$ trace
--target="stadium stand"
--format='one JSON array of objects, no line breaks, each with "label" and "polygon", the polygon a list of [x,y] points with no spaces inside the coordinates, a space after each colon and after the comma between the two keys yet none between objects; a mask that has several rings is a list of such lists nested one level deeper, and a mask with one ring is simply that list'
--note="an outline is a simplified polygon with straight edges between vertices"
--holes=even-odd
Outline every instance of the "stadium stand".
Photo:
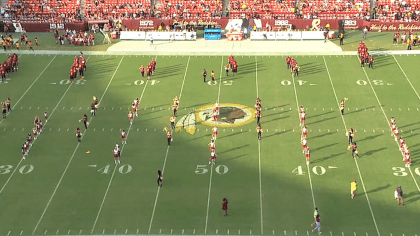
[{"label": "stadium stand", "polygon": [[385,22],[402,21],[406,22],[419,21],[419,16],[418,16],[420,12],[418,4],[420,3],[418,0],[406,0],[402,1],[390,0],[378,0],[373,10],[375,18]]},{"label": "stadium stand", "polygon": [[[81,19],[82,13],[86,20],[113,19],[146,19],[153,16],[164,19],[177,19],[223,17],[223,0],[107,0],[9,0],[5,17],[13,19],[37,21],[61,21],[70,22]],[[231,0],[225,2],[231,18],[237,19],[245,17],[264,19],[369,19],[371,9],[369,0]],[[379,19],[394,20],[402,19],[406,21],[417,19],[418,6],[416,0],[399,1],[391,0],[378,0],[376,10]]]},{"label": "stadium stand", "polygon": [[154,7],[156,13],[156,17],[160,18],[181,19],[193,17],[222,17],[222,2],[219,0],[194,0],[190,1],[180,0],[160,0]]},{"label": "stadium stand", "polygon": [[6,7],[6,13],[4,17],[12,19],[34,21],[49,21],[72,22],[81,18],[80,11],[81,3],[80,5],[80,0],[18,0],[9,0]]},{"label": "stadium stand", "polygon": [[111,19],[128,18],[132,19],[135,18],[144,19],[151,16],[150,15],[151,4],[149,0],[86,0],[85,17],[88,19]]}]

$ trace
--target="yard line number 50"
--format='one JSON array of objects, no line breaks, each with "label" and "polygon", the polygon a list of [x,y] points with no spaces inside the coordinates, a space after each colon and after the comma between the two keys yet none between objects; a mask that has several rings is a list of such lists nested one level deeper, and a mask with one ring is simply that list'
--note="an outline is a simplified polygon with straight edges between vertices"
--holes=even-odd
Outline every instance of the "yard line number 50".
[{"label": "yard line number 50", "polygon": [[[197,165],[197,167],[195,171],[196,174],[204,174],[208,173],[208,168],[207,170],[208,165]],[[226,174],[228,171],[228,167],[224,165],[218,165],[215,169],[216,173],[221,174]]]}]

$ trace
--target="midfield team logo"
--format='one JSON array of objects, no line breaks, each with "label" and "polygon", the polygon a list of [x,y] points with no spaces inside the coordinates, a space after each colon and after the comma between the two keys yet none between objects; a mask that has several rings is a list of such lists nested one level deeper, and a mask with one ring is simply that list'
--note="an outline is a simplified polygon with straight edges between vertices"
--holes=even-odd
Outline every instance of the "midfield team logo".
[{"label": "midfield team logo", "polygon": [[194,112],[190,112],[190,113],[184,116],[177,122],[175,131],[179,132],[182,128],[185,128],[186,132],[190,134],[194,134],[196,130],[196,123],[201,123],[208,126],[212,127],[216,125],[219,127],[235,127],[247,124],[251,122],[255,119],[254,114],[254,109],[243,105],[230,103],[222,103],[218,106],[220,107],[219,121],[218,123],[214,121],[212,116],[213,114],[214,105],[209,105],[201,107]]}]

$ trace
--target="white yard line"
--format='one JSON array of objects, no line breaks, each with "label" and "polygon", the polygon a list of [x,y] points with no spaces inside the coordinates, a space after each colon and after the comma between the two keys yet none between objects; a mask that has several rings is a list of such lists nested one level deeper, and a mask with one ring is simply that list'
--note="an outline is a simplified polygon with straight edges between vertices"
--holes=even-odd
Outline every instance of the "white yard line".
[{"label": "white yard line", "polygon": [[[311,192],[311,194],[313,202],[313,207],[315,208],[316,206],[314,194],[312,182],[311,176],[311,172],[309,166],[310,165],[305,165],[307,166],[307,170],[308,176]],[[295,78],[293,74],[294,73],[290,73],[292,74],[292,79],[294,91],[297,108],[297,110],[299,121],[300,119],[299,104],[298,99],[296,87],[295,82]]]},{"label": "white yard line", "polygon": [[[95,228],[100,215],[104,204],[108,193],[115,174],[115,172],[118,166],[118,164],[116,164],[113,171],[110,179],[106,190],[103,198],[98,212],[96,217],[92,228],[91,233],[92,235]],[[146,80],[146,82],[140,97],[139,100],[139,106],[140,104],[147,86],[149,80]],[[132,127],[132,123],[130,123],[127,133],[127,140]],[[120,155],[122,156],[123,151],[125,146],[125,143],[123,143],[121,148]]]},{"label": "white yard line", "polygon": [[[56,57],[58,55],[55,55],[47,65],[38,76],[32,83],[24,93],[19,99],[12,107],[12,110],[14,110],[17,105],[23,98],[27,93],[33,86],[38,80],[46,70],[52,62]],[[4,119],[0,121],[0,125],[4,120]],[[7,115],[11,112],[9,112],[5,115]]]},{"label": "white yard line", "polygon": [[[32,233],[32,235],[34,235],[47,210],[52,200],[56,193],[56,192],[60,185],[71,163],[74,156],[80,145],[80,143],[79,141],[71,157],[68,162],[68,163],[61,176],[47,204]],[[109,87],[111,83],[115,76],[115,75],[119,68],[124,57],[125,56],[123,56],[120,61],[106,88],[99,101],[100,104]],[[82,140],[85,134],[86,135],[87,130],[83,133]],[[88,122],[90,123],[93,117],[93,115]]]},{"label": "white yard line", "polygon": [[[160,191],[160,187],[158,185],[157,189],[157,193],[155,199],[154,206],[152,212],[151,218],[148,231],[148,234],[150,234],[151,229],[153,222],[155,212],[157,203],[159,196]],[[179,96],[179,100],[181,99],[182,95],[182,93],[186,77],[189,65],[190,57],[191,56],[189,56],[186,67],[183,80],[181,87]],[[168,144],[165,156],[162,170],[162,174],[163,174],[165,169],[168,155],[170,146]]]},{"label": "white yard line", "polygon": [[[3,186],[0,190],[0,194],[1,194],[18,168],[19,168],[21,163],[22,163],[23,159],[23,157],[16,166],[15,168]],[[59,105],[71,87],[73,83],[71,83],[66,90],[54,108],[49,116],[49,118],[50,120],[52,116]],[[31,149],[34,144],[38,139],[36,139],[32,142],[32,146],[29,147],[29,151]],[[48,122],[46,122],[44,126],[44,130],[45,129],[46,125],[47,127]],[[46,68],[45,67],[44,72],[47,67],[48,67],[49,63]],[[54,56],[53,60],[55,58]],[[51,59],[51,61],[50,64],[52,61]],[[40,74],[41,75],[43,72]]]},{"label": "white yard line", "polygon": [[[354,158],[355,163],[357,168],[360,180],[362,184],[363,190],[364,190],[367,201],[370,211],[372,217],[378,236],[380,236],[380,234],[376,221],[371,205],[366,189],[360,170],[356,158]],[[337,104],[337,105],[339,109],[339,102],[332,80],[326,61],[324,55],[323,57],[324,63],[326,68],[329,79],[332,87]],[[345,119],[344,121],[344,116],[340,114],[341,117],[346,131],[348,130],[346,124]],[[370,84],[370,80],[368,78],[369,82]],[[376,97],[376,92],[375,95]]]},{"label": "white yard line", "polygon": [[[401,71],[404,75],[410,85],[416,94],[419,99],[420,99],[420,97],[416,90],[412,84],[408,77],[400,65],[398,61],[394,55],[392,55],[394,59],[397,63],[397,64],[399,67]],[[388,120],[387,121],[388,123]]]},{"label": "white yard line", "polygon": [[[374,94],[378,103],[385,118],[386,122],[387,125],[389,120],[385,112],[377,95],[376,92],[373,87],[371,83],[370,79],[367,74],[365,69],[363,68],[364,73],[367,79]],[[420,188],[410,168],[409,167],[410,173],[415,184],[419,192],[420,192]],[[395,144],[398,146],[398,143]],[[416,93],[417,95],[417,92]]]},{"label": "white yard line", "polygon": [[[103,198],[99,209],[93,225],[91,232],[92,235],[93,233],[100,215],[104,204],[108,193],[113,180],[113,178],[115,174],[115,172],[118,166],[118,164],[117,163],[114,167],[112,174],[110,179],[106,190]],[[146,82],[141,94],[139,98],[139,105],[140,105],[149,81],[150,80],[146,80]],[[132,127],[132,123],[130,123],[127,133],[127,138],[128,138],[130,131]],[[127,144],[123,143],[121,149],[120,154],[122,154],[125,146]]]},{"label": "white yard line", "polygon": [[[206,213],[206,217],[204,234],[207,234],[208,223],[209,213],[209,209],[211,194],[212,179],[213,167],[214,163],[212,162],[210,167],[211,167],[209,183],[208,196],[207,206]],[[221,69],[219,79],[218,100],[217,98],[217,100],[220,105],[220,95],[222,78],[223,68],[223,57],[222,55],[221,65]]]},{"label": "white yard line", "polygon": [[[259,164],[259,181],[260,207],[260,212],[261,230],[261,235],[263,235],[263,208],[262,191],[262,187],[261,160],[261,145],[260,140],[258,140],[258,144]],[[256,89],[257,99],[259,96],[258,75],[258,66],[257,57],[255,57],[256,73]]]}]

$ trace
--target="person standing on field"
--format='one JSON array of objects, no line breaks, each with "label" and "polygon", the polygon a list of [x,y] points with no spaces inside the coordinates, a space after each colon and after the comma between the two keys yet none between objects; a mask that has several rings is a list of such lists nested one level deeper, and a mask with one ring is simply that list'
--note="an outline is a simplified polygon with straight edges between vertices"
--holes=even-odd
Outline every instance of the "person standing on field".
[{"label": "person standing on field", "polygon": [[311,231],[314,232],[316,231],[314,230],[318,230],[318,232],[319,236],[321,233],[320,217],[319,213],[316,217],[315,221],[316,223],[316,227]]},{"label": "person standing on field", "polygon": [[396,192],[397,190],[397,195],[398,199],[397,197],[398,203],[400,205],[404,205],[403,195],[403,191],[401,187],[402,186],[398,186]]},{"label": "person standing on field", "polygon": [[227,198],[223,198],[222,208],[224,216],[228,216],[228,200]]},{"label": "person standing on field", "polygon": [[366,25],[363,30],[363,39],[366,39],[368,31],[368,29]]},{"label": "person standing on field", "polygon": [[317,217],[319,216],[318,209],[319,208],[315,207],[314,214],[314,221],[311,225],[312,228],[315,227],[317,221],[316,220]]}]

